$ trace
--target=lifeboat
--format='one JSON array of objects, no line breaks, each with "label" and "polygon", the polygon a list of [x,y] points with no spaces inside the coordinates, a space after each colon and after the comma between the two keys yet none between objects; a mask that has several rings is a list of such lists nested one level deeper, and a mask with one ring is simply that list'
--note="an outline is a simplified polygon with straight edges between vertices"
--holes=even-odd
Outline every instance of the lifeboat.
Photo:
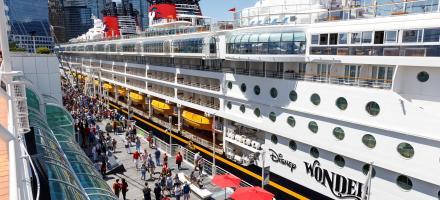
[{"label": "lifeboat", "polygon": [[135,103],[142,103],[144,100],[144,96],[135,92],[130,92],[129,95],[131,101]]},{"label": "lifeboat", "polygon": [[209,118],[202,115],[187,111],[186,110],[182,112],[182,117],[186,123],[190,126],[194,127],[194,128],[202,130],[206,130],[211,131],[212,129],[212,119]]},{"label": "lifeboat", "polygon": [[151,107],[152,105],[153,109],[161,113],[170,115],[171,114],[173,113],[173,106],[171,105],[158,100],[152,100],[151,103]]}]

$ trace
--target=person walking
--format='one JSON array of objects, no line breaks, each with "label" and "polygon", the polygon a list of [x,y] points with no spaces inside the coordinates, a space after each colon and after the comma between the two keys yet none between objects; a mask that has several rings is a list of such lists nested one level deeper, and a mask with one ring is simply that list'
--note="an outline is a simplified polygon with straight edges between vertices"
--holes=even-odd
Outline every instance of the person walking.
[{"label": "person walking", "polygon": [[203,167],[204,163],[203,159],[199,159],[198,164],[199,171],[199,175],[202,175],[203,173]]},{"label": "person walking", "polygon": [[161,189],[160,184],[156,183],[155,186],[154,190],[155,198],[157,200],[161,200],[162,194],[161,196],[162,191],[162,187]]},{"label": "person walking", "polygon": [[103,161],[101,165],[101,173],[103,178],[104,178],[105,180],[106,176],[107,165],[105,161]]},{"label": "person walking", "polygon": [[156,165],[158,166],[162,165],[160,163],[160,159],[161,151],[160,153],[159,149],[156,149],[155,153]]},{"label": "person walking", "polygon": [[122,195],[124,200],[126,200],[126,194],[128,190],[128,184],[124,178],[122,178],[121,189]]},{"label": "person walking", "polygon": [[182,190],[183,194],[184,200],[189,200],[190,196],[190,188],[189,184],[185,181],[185,183]]},{"label": "person walking", "polygon": [[131,153],[130,146],[130,142],[128,137],[126,137],[124,143],[125,143],[125,147],[128,155],[129,154]]},{"label": "person walking", "polygon": [[136,137],[135,143],[136,145],[136,149],[139,153],[140,152],[141,146],[141,142],[139,138],[140,137]]},{"label": "person walking", "polygon": [[164,154],[163,159],[163,165],[168,165],[168,156],[165,152]]},{"label": "person walking", "polygon": [[149,154],[147,163],[150,176],[151,181],[152,180],[154,179],[153,176],[155,170],[155,166],[153,160],[151,156],[151,154]]},{"label": "person walking", "polygon": [[135,151],[133,154],[133,159],[136,169],[137,170],[138,170],[138,166],[140,155],[138,151]]},{"label": "person walking", "polygon": [[148,186],[148,182],[145,182],[145,186],[142,191],[144,196],[144,200],[151,200],[151,190]]},{"label": "person walking", "polygon": [[179,171],[181,169],[181,165],[183,160],[183,158],[180,152],[178,152],[175,159],[175,160]]},{"label": "person walking", "polygon": [[176,200],[180,200],[180,198],[182,194],[182,190],[180,184],[179,185],[175,185],[174,189],[174,193]]},{"label": "person walking", "polygon": [[113,184],[113,188],[115,195],[119,198],[120,193],[121,189],[121,184],[119,183],[119,179],[116,179],[115,183]]},{"label": "person walking", "polygon": [[197,168],[198,165],[198,162],[201,157],[200,154],[200,152],[197,152],[194,156],[194,170],[197,170],[198,166]]},{"label": "person walking", "polygon": [[146,180],[146,174],[147,168],[145,163],[143,163],[141,167],[141,180]]},{"label": "person walking", "polygon": [[168,194],[172,195],[174,191],[173,190],[173,180],[171,176],[168,176],[166,179],[166,190],[170,193]]}]

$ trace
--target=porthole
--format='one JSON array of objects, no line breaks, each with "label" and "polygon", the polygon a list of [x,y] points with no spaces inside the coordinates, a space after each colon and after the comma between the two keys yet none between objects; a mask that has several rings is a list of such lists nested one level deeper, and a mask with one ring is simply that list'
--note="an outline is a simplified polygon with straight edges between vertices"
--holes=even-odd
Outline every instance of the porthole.
[{"label": "porthole", "polygon": [[308,126],[309,130],[313,133],[317,133],[318,131],[318,126],[316,122],[314,121],[310,121],[312,122],[309,122]]},{"label": "porthole", "polygon": [[366,111],[371,115],[373,116],[377,116],[378,115],[380,111],[380,107],[379,104],[375,103],[377,102],[372,101],[368,103],[367,103],[366,107]]},{"label": "porthole", "polygon": [[292,127],[294,127],[296,123],[295,118],[293,116],[289,116],[287,119],[287,123]]},{"label": "porthole", "polygon": [[375,137],[369,134],[367,134],[363,136],[362,139],[362,143],[369,148],[374,148],[376,145],[376,141]]},{"label": "porthole", "polygon": [[397,146],[397,150],[401,156],[402,156],[406,158],[412,158],[414,155],[414,148],[409,144],[405,142],[402,143],[401,143]]},{"label": "porthole", "polygon": [[438,193],[438,199],[440,200],[440,190]]},{"label": "porthole", "polygon": [[421,82],[425,82],[429,80],[429,74],[425,71],[421,71],[423,72],[419,72],[417,76],[417,79]]},{"label": "porthole", "polygon": [[271,138],[272,143],[277,144],[278,142],[278,140],[276,135],[272,135]]},{"label": "porthole", "polygon": [[[362,171],[364,175],[368,175],[369,169],[370,169],[370,165],[369,164],[365,164],[364,166],[363,164]],[[372,167],[372,172],[371,177],[375,177],[376,173],[375,169],[376,168]]]},{"label": "porthole", "polygon": [[404,175],[400,175],[399,177],[398,175],[396,182],[399,187],[405,190],[411,190],[413,185],[412,186],[412,182],[410,178]]},{"label": "porthole", "polygon": [[254,111],[254,115],[258,117],[260,117],[261,113],[260,114],[260,109],[259,108],[255,108]]},{"label": "porthole", "polygon": [[346,109],[348,105],[348,104],[347,100],[343,97],[339,97],[336,101],[336,103],[337,107],[341,110],[346,110]]},{"label": "porthole", "polygon": [[296,91],[292,90],[289,94],[289,99],[292,101],[296,101],[297,99],[297,95]]},{"label": "porthole", "polygon": [[227,108],[230,109],[232,108],[232,103],[230,102],[227,103]]},{"label": "porthole", "polygon": [[345,136],[344,130],[342,128],[338,127],[337,127],[333,129],[333,134],[335,138],[339,140],[343,140]]},{"label": "porthole", "polygon": [[255,95],[259,95],[261,91],[259,86],[257,85],[255,86],[254,87],[254,91]]},{"label": "porthole", "polygon": [[297,149],[297,145],[295,141],[291,140],[289,142],[289,148],[294,151],[298,150]]},{"label": "porthole", "polygon": [[343,167],[345,166],[345,160],[342,156],[338,155],[336,155],[334,159],[334,163],[338,166],[342,168]]},{"label": "porthole", "polygon": [[310,155],[315,158],[319,158],[319,152],[317,148],[313,147],[311,147],[310,151]]},{"label": "porthole", "polygon": [[277,121],[276,120],[276,114],[274,112],[270,112],[269,117],[269,119],[273,122]]},{"label": "porthole", "polygon": [[319,105],[321,100],[319,95],[315,93],[313,94],[312,94],[310,99],[313,104],[317,106],[318,105]]},{"label": "porthole", "polygon": [[245,113],[245,109],[246,111],[245,105],[241,105],[240,107],[240,111],[243,113]]},{"label": "porthole", "polygon": [[227,85],[228,88],[231,89],[232,89],[232,82],[228,82]]},{"label": "porthole", "polygon": [[272,98],[276,98],[278,94],[277,91],[277,89],[275,88],[271,88],[270,93],[270,94]]},{"label": "porthole", "polygon": [[246,92],[246,84],[244,83],[242,83],[240,88],[242,92]]}]

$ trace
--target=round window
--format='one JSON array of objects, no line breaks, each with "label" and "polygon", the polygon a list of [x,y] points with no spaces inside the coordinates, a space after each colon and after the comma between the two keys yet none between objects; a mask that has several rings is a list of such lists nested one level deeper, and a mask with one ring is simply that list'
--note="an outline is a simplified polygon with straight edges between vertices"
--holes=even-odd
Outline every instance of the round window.
[{"label": "round window", "polygon": [[371,115],[373,116],[377,116],[378,115],[380,111],[380,107],[379,104],[375,103],[377,102],[372,101],[368,103],[367,103],[366,107],[366,111]]},{"label": "round window", "polygon": [[374,148],[376,145],[376,141],[375,137],[369,134],[367,134],[363,136],[362,139],[363,144],[369,148]]},{"label": "round window", "polygon": [[[362,171],[364,175],[368,175],[369,169],[370,169],[370,165],[369,164],[365,164],[364,166],[363,164]],[[376,173],[375,169],[374,168],[373,166],[372,168],[372,172],[371,176],[374,177],[375,177]]]},{"label": "round window", "polygon": [[232,108],[232,103],[231,102],[227,102],[227,108],[230,109]]},{"label": "round window", "polygon": [[309,122],[308,126],[309,130],[313,133],[317,133],[318,131],[318,126],[316,122],[314,121],[310,121],[312,122]]},{"label": "round window", "polygon": [[401,175],[399,176],[398,176],[396,181],[398,186],[403,189],[406,190],[411,190],[413,185],[412,186],[412,182],[410,178],[406,176],[402,175]]},{"label": "round window", "polygon": [[276,135],[272,135],[271,138],[272,143],[277,144],[278,142],[278,140]]},{"label": "round window", "polygon": [[438,199],[440,200],[440,190],[438,193]]},{"label": "round window", "polygon": [[292,127],[294,127],[296,123],[295,118],[293,116],[289,116],[287,119],[287,123]]},{"label": "round window", "polygon": [[275,88],[271,88],[270,93],[270,94],[272,98],[276,98],[278,94],[277,91],[277,89]]},{"label": "round window", "polygon": [[318,106],[316,105],[319,105],[321,100],[319,95],[315,93],[314,94],[313,93],[311,97],[311,101],[314,105]]},{"label": "round window", "polygon": [[333,129],[333,133],[334,137],[338,139],[339,140],[343,140],[345,136],[344,130],[342,129],[343,128],[337,127]]},{"label": "round window", "polygon": [[289,148],[294,151],[298,150],[297,149],[297,145],[295,141],[291,140],[289,142]]},{"label": "round window", "polygon": [[400,143],[397,147],[397,150],[400,154],[401,155],[406,158],[412,158],[414,155],[414,149],[410,144],[403,142],[404,143]]},{"label": "round window", "polygon": [[232,89],[232,82],[228,82],[227,85],[228,88],[231,89]]},{"label": "round window", "polygon": [[346,110],[346,109],[348,105],[347,100],[345,98],[341,97],[340,97],[336,100],[336,104],[338,108],[342,110]]},{"label": "round window", "polygon": [[276,114],[274,112],[270,112],[269,117],[270,120],[274,122],[276,121]]},{"label": "round window", "polygon": [[292,90],[289,94],[289,99],[292,101],[296,101],[297,99],[297,95],[296,91]]},{"label": "round window", "polygon": [[260,114],[260,109],[259,108],[255,108],[254,111],[255,116],[260,117],[261,113]]},{"label": "round window", "polygon": [[254,91],[255,95],[259,95],[261,91],[259,86],[257,85],[255,86],[254,87]]},{"label": "round window", "polygon": [[338,155],[336,155],[334,159],[334,163],[338,166],[340,167],[344,167],[345,165],[345,160],[342,156]]},{"label": "round window", "polygon": [[417,79],[421,82],[425,82],[429,80],[429,74],[427,72],[423,71],[421,72],[419,72],[417,76]]},{"label": "round window", "polygon": [[240,111],[243,113],[245,113],[245,109],[246,111],[245,105],[241,105],[240,107]]},{"label": "round window", "polygon": [[242,92],[246,92],[246,84],[244,83],[242,83],[240,88]]},{"label": "round window", "polygon": [[310,151],[310,155],[315,158],[318,158],[319,156],[319,152],[317,148],[313,147],[311,147]]}]

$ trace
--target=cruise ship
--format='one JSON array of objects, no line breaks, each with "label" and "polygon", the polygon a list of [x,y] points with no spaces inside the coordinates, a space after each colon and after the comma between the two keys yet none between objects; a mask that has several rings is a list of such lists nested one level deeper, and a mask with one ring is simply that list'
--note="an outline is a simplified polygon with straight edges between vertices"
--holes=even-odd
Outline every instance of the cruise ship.
[{"label": "cruise ship", "polygon": [[[202,156],[253,185],[261,185],[281,200],[301,199],[400,200],[440,200],[440,125],[440,94],[437,87],[440,83],[440,14],[437,0],[378,1],[362,0],[257,0],[254,6],[235,12],[233,22],[215,21],[203,15],[197,1],[171,1],[153,1],[149,11],[150,27],[134,35],[101,35],[60,45],[56,50],[62,62],[63,74],[75,79],[77,84],[85,84],[87,94],[100,96],[110,107],[128,115],[140,127],[166,141],[182,145],[195,152],[201,152]],[[105,24],[99,23],[99,27],[105,30]]]}]

